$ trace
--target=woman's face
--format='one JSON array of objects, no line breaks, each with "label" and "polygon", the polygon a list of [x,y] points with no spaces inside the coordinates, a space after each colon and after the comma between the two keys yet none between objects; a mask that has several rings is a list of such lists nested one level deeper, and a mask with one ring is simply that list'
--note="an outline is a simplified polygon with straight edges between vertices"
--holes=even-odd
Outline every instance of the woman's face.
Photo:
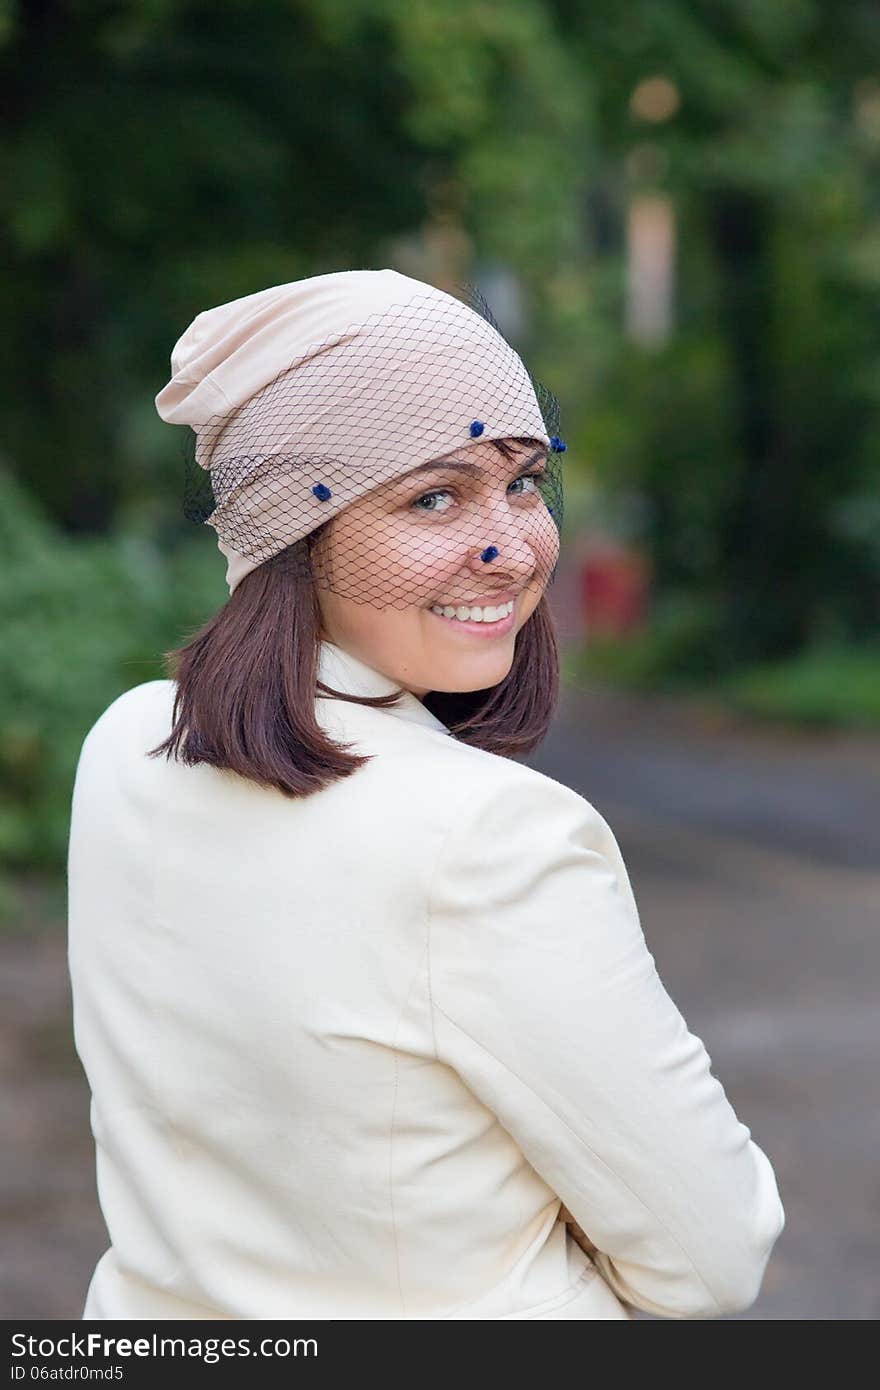
[{"label": "woman's face", "polygon": [[[557,528],[538,489],[538,478],[547,465],[548,451],[538,444],[505,441],[514,458],[506,458],[491,441],[481,441],[420,467],[356,500],[335,517],[313,555],[323,636],[420,697],[431,691],[464,692],[491,688],[504,679],[512,666],[516,634],[534,611],[556,563],[559,549]],[[482,607],[483,621],[465,620],[431,611],[437,605],[459,610]],[[510,617],[484,612],[510,600],[514,603]],[[496,546],[499,554],[485,563],[479,556],[488,546]]]}]

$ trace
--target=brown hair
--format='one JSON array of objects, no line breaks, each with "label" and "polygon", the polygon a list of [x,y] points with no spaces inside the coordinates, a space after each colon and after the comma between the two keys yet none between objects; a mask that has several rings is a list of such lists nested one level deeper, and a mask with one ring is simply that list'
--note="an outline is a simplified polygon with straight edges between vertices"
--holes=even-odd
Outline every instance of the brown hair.
[{"label": "brown hair", "polygon": [[[353,773],[371,758],[345,751],[347,746],[332,742],[317,721],[314,703],[318,690],[330,697],[379,708],[397,704],[400,692],[373,697],[338,693],[317,680],[321,617],[316,590],[302,562],[332,523],[332,518],[301,541],[259,565],[238,584],[225,605],[180,647],[164,654],[167,674],[177,682],[171,734],[148,755],[172,757],[189,766],[201,763],[228,770],[292,797],[303,797]],[[555,629],[545,594],[516,636],[514,658],[508,676],[490,689],[463,693],[429,692],[422,702],[461,742],[511,758],[528,754],[544,739],[555,710],[559,691],[559,656]],[[502,441],[492,441],[508,458],[516,457]]]}]

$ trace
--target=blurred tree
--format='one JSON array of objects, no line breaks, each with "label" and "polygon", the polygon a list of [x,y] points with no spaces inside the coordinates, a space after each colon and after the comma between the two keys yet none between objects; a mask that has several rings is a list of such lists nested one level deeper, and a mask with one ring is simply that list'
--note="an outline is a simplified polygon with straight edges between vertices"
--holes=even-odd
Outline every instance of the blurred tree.
[{"label": "blurred tree", "polygon": [[0,36],[5,105],[2,249],[9,272],[0,291],[5,324],[3,435],[12,466],[68,531],[105,531],[128,499],[160,491],[177,498],[179,461],[151,407],[176,337],[201,308],[303,275],[375,262],[390,238],[424,224],[437,186],[451,181],[474,194],[466,215],[484,227],[487,250],[521,264],[534,282],[576,230],[577,194],[568,188],[581,121],[580,90],[539,0],[473,7],[465,0],[375,0],[210,0],[36,0],[12,7]]},{"label": "blurred tree", "polygon": [[[153,408],[173,341],[199,309],[288,279],[347,266],[387,264],[402,240],[426,229],[448,263],[500,264],[514,275],[529,304],[528,364],[562,396],[572,474],[584,459],[610,496],[639,497],[658,587],[699,593],[708,620],[698,642],[707,673],[753,657],[781,655],[825,633],[857,639],[876,629],[880,586],[877,288],[880,283],[880,21],[874,0],[720,0],[506,0],[212,0],[32,0],[0,11],[0,60],[5,91],[1,245],[9,272],[0,286],[4,317],[3,436],[11,467],[67,531],[102,531],[140,514],[157,530],[177,528],[180,460]],[[625,240],[629,203],[640,193],[670,199],[678,238],[671,335],[651,349],[627,338]]]},{"label": "blurred tree", "polygon": [[605,158],[589,209],[596,227],[595,284],[605,298],[605,317],[622,322],[622,265],[609,290],[606,224],[624,225],[628,200],[640,191],[662,191],[672,196],[683,232],[679,250],[678,330],[671,342],[654,352],[640,350],[618,334],[607,344],[592,389],[596,407],[580,441],[611,489],[626,482],[643,490],[649,502],[646,535],[661,588],[682,585],[716,597],[712,627],[701,636],[708,673],[757,656],[788,654],[827,631],[856,638],[876,633],[880,616],[877,509],[866,506],[880,491],[877,287],[880,282],[880,81],[880,13],[870,1],[790,0],[768,6],[753,0],[634,0],[624,8],[604,0],[552,0],[550,9],[597,91],[597,133]]}]

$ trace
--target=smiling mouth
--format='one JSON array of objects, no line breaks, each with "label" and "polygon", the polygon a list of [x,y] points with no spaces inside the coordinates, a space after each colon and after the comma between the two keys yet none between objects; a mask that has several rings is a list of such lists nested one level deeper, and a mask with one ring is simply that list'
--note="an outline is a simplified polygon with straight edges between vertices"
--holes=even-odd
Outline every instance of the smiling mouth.
[{"label": "smiling mouth", "polygon": [[502,623],[512,615],[515,601],[512,599],[502,604],[466,605],[431,605],[430,610],[435,615],[459,622],[491,625]]},{"label": "smiling mouth", "polygon": [[494,608],[488,605],[482,608],[468,605],[452,606],[432,605],[428,610],[436,619],[445,625],[451,635],[456,632],[469,641],[477,642],[505,638],[516,630],[518,620],[514,599]]}]

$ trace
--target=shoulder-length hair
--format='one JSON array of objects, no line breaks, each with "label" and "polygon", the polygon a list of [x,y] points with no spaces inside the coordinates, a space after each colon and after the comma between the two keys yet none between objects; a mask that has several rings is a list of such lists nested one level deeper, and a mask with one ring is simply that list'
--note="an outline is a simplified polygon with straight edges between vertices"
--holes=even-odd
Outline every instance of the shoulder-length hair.
[{"label": "shoulder-length hair", "polygon": [[[222,608],[179,647],[163,654],[167,676],[176,682],[171,734],[147,755],[173,757],[185,765],[209,764],[294,797],[303,797],[350,775],[371,759],[331,740],[317,721],[315,702],[316,694],[382,709],[400,702],[402,691],[374,697],[337,692],[318,680],[321,616],[316,589],[306,561],[333,518],[299,542],[261,564],[242,579]],[[513,662],[506,678],[491,688],[464,693],[428,692],[422,702],[463,743],[510,758],[526,756],[544,739],[554,714],[559,694],[559,655],[556,631],[545,593],[517,635]],[[516,457],[503,441],[492,441],[507,457]]]}]

